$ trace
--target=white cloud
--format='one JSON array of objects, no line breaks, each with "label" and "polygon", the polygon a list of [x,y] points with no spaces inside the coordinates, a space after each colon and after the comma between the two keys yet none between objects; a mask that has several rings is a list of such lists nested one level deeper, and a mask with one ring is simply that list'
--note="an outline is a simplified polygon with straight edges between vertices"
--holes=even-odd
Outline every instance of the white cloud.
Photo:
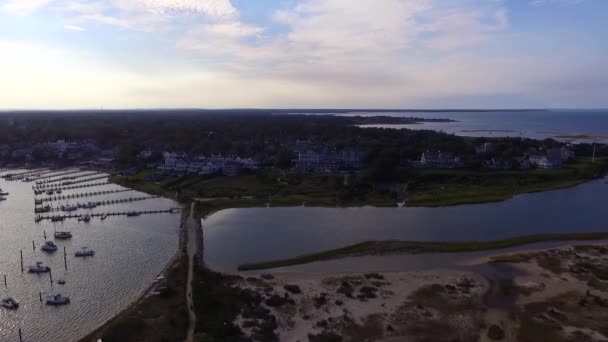
[{"label": "white cloud", "polygon": [[7,11],[14,13],[21,14],[26,14],[34,12],[38,10],[55,1],[56,0],[8,0],[3,6],[2,8]]},{"label": "white cloud", "polygon": [[489,11],[477,10],[451,10],[434,14],[430,24],[425,29],[437,35],[426,42],[427,46],[435,49],[444,50],[450,50],[475,45],[488,39],[494,34],[506,30],[509,24],[508,15],[505,9],[500,8]]},{"label": "white cloud", "polygon": [[78,26],[78,25],[67,24],[63,26],[66,30],[79,31],[81,32],[86,31],[83,27]]}]

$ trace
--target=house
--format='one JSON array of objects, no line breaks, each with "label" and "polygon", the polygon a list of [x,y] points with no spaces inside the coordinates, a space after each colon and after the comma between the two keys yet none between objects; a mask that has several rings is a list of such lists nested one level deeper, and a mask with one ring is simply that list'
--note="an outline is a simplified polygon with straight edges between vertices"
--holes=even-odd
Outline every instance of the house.
[{"label": "house", "polygon": [[218,165],[211,162],[207,162],[201,169],[200,174],[203,175],[210,175],[218,173],[221,169],[222,168]]},{"label": "house", "polygon": [[225,163],[224,164],[222,168],[222,173],[226,176],[238,176],[240,173],[242,169],[242,164],[235,161],[229,161]]},{"label": "house", "polygon": [[569,146],[563,146],[558,149],[552,149],[547,152],[555,155],[556,156],[559,154],[560,159],[564,162],[572,160],[575,158],[575,154]]},{"label": "house", "polygon": [[539,167],[541,160],[546,156],[540,155],[530,155],[528,159],[530,166],[535,167]]},{"label": "house", "polygon": [[492,143],[487,142],[475,147],[476,153],[476,154],[481,155],[485,155],[490,153],[493,152],[493,147]]},{"label": "house", "polygon": [[151,158],[153,154],[153,151],[149,149],[144,149],[146,150],[143,150],[137,154],[137,158],[141,160],[146,160]]},{"label": "house", "polygon": [[427,151],[423,152],[419,161],[413,162],[413,166],[419,168],[433,168],[444,169],[457,168],[462,167],[462,163],[459,157],[455,157],[450,153],[438,151]]},{"label": "house", "polygon": [[499,158],[493,158],[484,162],[484,166],[490,169],[499,170],[509,170],[513,168],[513,164],[509,161],[504,160]]}]

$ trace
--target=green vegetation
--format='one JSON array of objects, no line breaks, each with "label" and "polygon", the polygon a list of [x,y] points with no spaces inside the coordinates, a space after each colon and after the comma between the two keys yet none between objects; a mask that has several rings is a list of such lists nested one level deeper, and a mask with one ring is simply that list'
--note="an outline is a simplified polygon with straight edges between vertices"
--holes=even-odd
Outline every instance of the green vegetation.
[{"label": "green vegetation", "polygon": [[523,236],[506,239],[490,241],[448,242],[427,242],[405,241],[368,241],[336,249],[279,260],[241,265],[238,267],[239,271],[258,270],[290,266],[328,260],[357,256],[407,253],[411,254],[426,253],[446,253],[467,252],[500,249],[541,242],[597,240],[608,239],[608,232],[595,232],[589,233],[549,234]]},{"label": "green vegetation", "polygon": [[187,278],[187,259],[183,257],[170,268],[167,277],[167,290],[158,296],[145,297],[102,327],[81,340],[82,342],[96,341],[100,337],[105,342],[136,342],[140,341],[155,342],[183,341],[186,336],[188,318],[185,294]]},{"label": "green vegetation", "polygon": [[[245,174],[235,177],[206,177],[196,176],[170,177],[158,182],[150,181],[154,170],[145,170],[133,176],[112,176],[111,181],[121,185],[145,192],[186,201],[199,199],[207,213],[228,208],[271,206],[297,206],[301,205],[331,207],[365,206],[392,207],[405,195],[394,191],[375,189],[365,178],[365,174],[359,177],[351,176],[345,185],[345,175],[325,174],[293,174],[275,170],[266,170],[253,174]],[[608,167],[608,158],[598,158],[594,164],[589,158],[578,158],[576,162],[566,165],[561,169],[549,170],[500,171],[450,170],[409,170],[409,187],[406,202],[408,206],[421,206],[434,207],[473,203],[481,203],[506,200],[518,194],[559,189],[575,186],[603,175]]]},{"label": "green vegetation", "polygon": [[410,191],[407,204],[411,206],[426,206],[433,207],[475,203],[481,203],[506,200],[518,194],[546,191],[572,187],[596,178],[604,174],[608,166],[608,158],[597,159],[593,164],[590,158],[578,158],[575,163],[567,164],[561,169],[551,170],[494,171],[458,170],[417,170],[411,175]]}]

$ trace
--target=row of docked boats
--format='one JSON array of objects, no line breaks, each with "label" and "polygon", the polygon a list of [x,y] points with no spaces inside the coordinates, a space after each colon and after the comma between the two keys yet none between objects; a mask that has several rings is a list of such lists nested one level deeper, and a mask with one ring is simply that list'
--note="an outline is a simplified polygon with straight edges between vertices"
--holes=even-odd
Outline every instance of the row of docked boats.
[{"label": "row of docked boats", "polygon": [[[42,251],[50,253],[56,252],[58,250],[58,246],[52,241],[47,241],[42,245],[41,249]],[[81,257],[94,256],[95,254],[96,253],[92,250],[88,249],[88,247],[82,247],[81,249],[75,252],[75,256],[77,257]]]},{"label": "row of docked boats", "polygon": [[60,189],[51,189],[45,190],[39,189],[41,190],[34,190],[34,194],[37,195],[41,195],[46,193],[46,195],[62,194],[62,190]]},{"label": "row of docked boats", "polygon": [[[52,306],[58,306],[65,305],[70,303],[70,298],[66,296],[59,294],[54,295],[46,296],[46,304]],[[10,310],[15,310],[19,308],[19,304],[16,300],[11,297],[1,299],[0,306]]]},{"label": "row of docked boats", "polygon": [[3,201],[4,201],[8,198],[5,197],[9,195],[9,193],[4,191],[3,191],[0,187],[0,202]]}]

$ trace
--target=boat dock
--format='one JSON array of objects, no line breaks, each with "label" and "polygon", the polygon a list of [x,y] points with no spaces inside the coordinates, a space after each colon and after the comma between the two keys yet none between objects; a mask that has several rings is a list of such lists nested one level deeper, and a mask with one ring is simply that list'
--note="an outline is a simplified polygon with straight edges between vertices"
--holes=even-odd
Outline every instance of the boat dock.
[{"label": "boat dock", "polygon": [[[116,204],[127,203],[146,200],[159,198],[161,196],[144,196],[140,197],[132,197],[120,199],[113,200],[101,201],[92,202],[96,207],[101,206],[114,205]],[[88,208],[89,203],[77,203],[76,206],[80,209],[94,209],[92,208]],[[59,207],[50,207],[49,212],[62,211],[62,209],[59,205]],[[36,210],[41,208],[35,208],[35,213],[37,213]],[[35,204],[40,204],[39,202]]]},{"label": "boat dock", "polygon": [[[114,183],[106,182],[100,182],[98,183],[84,184],[80,185],[70,186],[60,186],[56,188],[50,188],[47,190],[54,190],[52,191],[62,190],[60,191],[76,189],[93,187],[104,186],[113,184]],[[32,190],[39,191],[45,191],[43,190],[39,190],[32,187]]]},{"label": "boat dock", "polygon": [[53,171],[49,171],[45,173],[44,172],[41,176],[37,177],[36,181],[43,181],[48,180],[54,178],[66,176],[75,174],[85,172],[85,171],[78,169],[79,170],[65,171],[59,171],[61,172]]},{"label": "boat dock", "polygon": [[59,178],[52,178],[42,181],[37,181],[36,183],[36,187],[47,186],[50,184],[55,183],[66,181],[70,181],[78,179],[83,178],[94,176],[101,174],[103,173],[101,172],[89,172],[89,173],[78,175],[67,176],[63,176]]},{"label": "boat dock", "polygon": [[[96,217],[122,216],[134,216],[156,214],[160,214],[167,213],[172,214],[181,212],[181,208],[173,208],[169,209],[152,210],[142,211],[133,211],[119,212],[97,213],[93,213],[88,215],[93,218]],[[77,219],[85,215],[79,214],[72,214],[68,215],[57,215],[45,216],[39,215],[34,218],[36,223],[46,220],[50,220],[54,219],[58,220],[73,219]]]},{"label": "boat dock", "polygon": [[28,176],[28,175],[37,174],[50,169],[37,169],[35,170],[31,170],[19,173],[10,173],[4,174],[0,177],[5,179],[16,180],[24,178]]},{"label": "boat dock", "polygon": [[47,184],[36,185],[35,188],[38,190],[45,190],[64,185],[68,185],[79,184],[107,178],[110,176],[108,175],[104,175],[102,176],[89,178],[85,178],[77,180],[69,181],[65,181],[60,184],[51,183]]},{"label": "boat dock", "polygon": [[45,202],[48,202],[66,200],[80,198],[97,196],[116,193],[120,193],[124,192],[135,191],[132,189],[118,189],[114,190],[108,190],[95,192],[85,193],[70,194],[50,197],[37,199],[35,200],[35,204],[41,204]]}]

